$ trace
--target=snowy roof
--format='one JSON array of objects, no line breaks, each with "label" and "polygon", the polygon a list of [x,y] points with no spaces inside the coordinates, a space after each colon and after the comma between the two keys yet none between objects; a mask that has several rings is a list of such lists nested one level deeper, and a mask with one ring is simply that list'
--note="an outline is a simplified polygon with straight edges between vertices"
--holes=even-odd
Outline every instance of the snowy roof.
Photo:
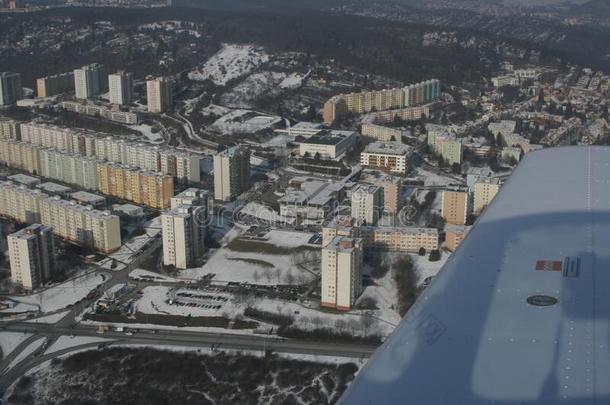
[{"label": "snowy roof", "polygon": [[377,351],[346,392],[340,404],[388,404],[393,403],[434,404],[598,404],[610,402],[610,346],[608,342],[608,321],[610,317],[610,296],[607,291],[610,284],[610,193],[609,182],[610,147],[565,147],[541,150],[527,155],[426,291],[422,294],[392,335]]}]

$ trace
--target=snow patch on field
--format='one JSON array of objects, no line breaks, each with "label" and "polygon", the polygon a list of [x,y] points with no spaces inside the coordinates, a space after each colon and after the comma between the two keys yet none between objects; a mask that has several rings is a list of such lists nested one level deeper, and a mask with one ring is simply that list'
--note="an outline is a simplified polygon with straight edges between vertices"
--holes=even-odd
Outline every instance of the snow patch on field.
[{"label": "snow patch on field", "polygon": [[224,86],[230,81],[245,76],[253,71],[261,65],[269,60],[269,57],[262,48],[251,45],[244,45],[224,44],[221,50],[211,57],[201,68],[193,70],[189,74],[189,79],[197,81],[211,80],[217,85]]},{"label": "snow patch on field", "polygon": [[281,255],[252,252],[235,252],[227,248],[218,249],[203,267],[180,271],[181,277],[200,279],[209,274],[216,274],[214,281],[239,282],[245,282],[264,285],[306,283],[312,280],[315,275],[295,265],[296,255]]},{"label": "snow patch on field", "polygon": [[255,73],[246,78],[245,80],[233,88],[230,92],[226,93],[222,96],[222,103],[228,106],[238,108],[250,108],[255,100],[260,96],[272,94],[277,91],[283,81],[287,77],[284,73],[265,71],[263,72]]},{"label": "snow patch on field", "polygon": [[153,133],[152,126],[145,124],[140,124],[138,125],[131,125],[130,128],[138,131],[152,143],[158,144],[163,142],[164,140],[162,136],[160,131]]},{"label": "snow patch on field", "polygon": [[66,316],[70,311],[64,311],[58,313],[38,318],[34,319],[29,319],[25,321],[27,322],[36,323],[40,323],[53,324],[58,322]]},{"label": "snow patch on field", "polygon": [[3,357],[5,358],[17,347],[24,341],[32,335],[28,333],[12,332],[0,332],[0,349],[1,347]]},{"label": "snow patch on field", "polygon": [[304,76],[301,75],[297,73],[293,73],[286,77],[284,79],[279,85],[281,88],[286,89],[295,89],[301,87],[303,83],[303,81],[307,76],[310,73],[308,71],[308,74]]},{"label": "snow patch on field", "polygon": [[81,300],[86,297],[89,292],[94,289],[104,281],[104,277],[100,274],[94,273],[88,273],[88,274],[78,277],[66,282],[51,287],[39,293],[25,296],[13,296],[8,298],[18,303],[14,307],[3,310],[2,312],[23,312],[37,310],[44,313],[57,311]]},{"label": "snow patch on field", "polygon": [[29,356],[42,346],[46,339],[47,338],[41,337],[30,344],[13,359],[7,369],[11,369]]},{"label": "snow patch on field", "polygon": [[129,278],[135,280],[154,281],[158,282],[175,283],[184,282],[184,280],[180,280],[157,273],[141,269],[136,269],[129,273]]}]

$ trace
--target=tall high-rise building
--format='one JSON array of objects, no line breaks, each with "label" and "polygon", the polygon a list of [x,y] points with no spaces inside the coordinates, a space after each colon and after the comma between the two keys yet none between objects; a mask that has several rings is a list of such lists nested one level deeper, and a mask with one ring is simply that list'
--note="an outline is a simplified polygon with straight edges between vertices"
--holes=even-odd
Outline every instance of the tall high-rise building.
[{"label": "tall high-rise building", "polygon": [[226,149],[214,156],[214,199],[222,201],[231,201],[249,188],[250,166],[250,154],[247,148],[241,146],[237,146]]},{"label": "tall high-rise building", "polygon": [[9,140],[14,140],[16,141],[21,139],[21,128],[19,122],[8,118],[0,117],[0,139]]},{"label": "tall high-rise building", "polygon": [[172,92],[172,83],[168,78],[162,77],[155,78],[149,77],[147,79],[147,97],[148,111],[152,113],[161,113],[170,109],[173,103]]},{"label": "tall high-rise building", "polygon": [[106,77],[103,65],[97,63],[93,63],[74,70],[74,78],[76,98],[85,99],[93,97],[105,91],[107,84]]},{"label": "tall high-rise building", "polygon": [[20,285],[27,290],[33,290],[50,280],[56,271],[54,243],[52,228],[44,225],[34,224],[12,234],[7,237],[11,271],[11,280],[16,284]]},{"label": "tall high-rise building", "polygon": [[382,187],[370,185],[362,185],[362,184],[355,187],[351,196],[351,216],[361,223],[367,225],[374,225],[381,217],[384,207],[384,191]]},{"label": "tall high-rise building", "polygon": [[119,71],[108,76],[109,86],[109,98],[111,103],[122,105],[130,104],[133,99],[133,75],[131,72]]},{"label": "tall high-rise building", "polygon": [[59,74],[38,78],[36,82],[37,86],[37,97],[49,97],[58,94],[70,91],[74,88],[74,76],[73,72]]},{"label": "tall high-rise building", "polygon": [[171,209],[161,215],[162,225],[164,264],[183,269],[191,265],[196,258],[201,257],[205,249],[205,238],[207,222],[208,199],[209,193],[203,189],[189,188],[171,199]]},{"label": "tall high-rise building", "polygon": [[442,192],[442,205],[441,214],[443,218],[447,223],[457,225],[465,225],[469,212],[469,194],[465,191],[457,191],[447,190]]},{"label": "tall high-rise building", "polygon": [[500,187],[500,181],[496,178],[484,178],[477,181],[474,185],[474,208],[473,206],[474,213],[479,214],[488,206],[499,191]]},{"label": "tall high-rise building", "polygon": [[362,265],[362,240],[358,238],[353,238],[337,236],[326,246],[322,248],[321,259],[321,306],[334,308],[344,311],[349,311],[355,303],[362,291],[361,271]]},{"label": "tall high-rise building", "polygon": [[204,207],[199,206],[179,205],[179,206],[161,214],[163,242],[163,259],[165,265],[172,265],[180,269],[184,269],[191,265],[196,258],[201,257],[204,251],[205,235],[205,224],[202,220]]},{"label": "tall high-rise building", "polygon": [[0,106],[7,106],[15,104],[19,100],[23,98],[22,88],[21,83],[21,76],[19,73],[5,72],[0,72]]}]

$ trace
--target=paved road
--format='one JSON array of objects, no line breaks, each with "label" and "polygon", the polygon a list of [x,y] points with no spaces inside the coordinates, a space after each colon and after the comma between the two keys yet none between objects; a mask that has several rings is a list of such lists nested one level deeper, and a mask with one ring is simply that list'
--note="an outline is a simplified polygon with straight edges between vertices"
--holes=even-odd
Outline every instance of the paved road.
[{"label": "paved road", "polygon": [[3,392],[29,370],[45,361],[64,355],[72,351],[95,347],[100,343],[94,343],[75,346],[46,355],[30,355],[14,367],[6,370],[8,366],[18,354],[30,344],[41,337],[47,338],[47,346],[51,345],[58,337],[71,335],[76,336],[101,337],[115,340],[114,344],[138,344],[154,346],[170,346],[212,348],[216,350],[244,350],[261,351],[270,350],[283,353],[335,356],[354,358],[369,358],[376,348],[375,346],[327,342],[310,341],[280,338],[273,336],[243,335],[224,333],[185,331],[177,329],[165,330],[157,330],[156,334],[148,330],[141,330],[130,336],[114,331],[107,332],[101,335],[97,333],[97,326],[79,325],[72,327],[63,327],[56,324],[34,324],[26,322],[0,322],[5,331],[34,333],[27,339],[1,363],[2,374],[0,374],[0,392]]},{"label": "paved road", "polygon": [[[25,373],[44,362],[77,350],[97,347],[99,343],[87,343],[60,350],[50,354],[44,354],[39,350],[33,352],[11,368],[7,368],[30,344],[41,338],[46,338],[46,347],[50,347],[60,336],[69,336],[102,337],[113,340],[113,344],[137,344],[155,346],[171,346],[211,348],[215,350],[244,350],[259,351],[270,350],[285,353],[335,356],[355,358],[367,358],[376,350],[375,346],[344,343],[322,342],[281,338],[274,336],[235,334],[223,332],[200,332],[177,329],[156,329],[155,333],[150,329],[141,329],[131,336],[115,331],[106,332],[102,335],[97,333],[97,326],[79,324],[76,319],[90,302],[83,301],[73,306],[63,318],[54,324],[32,322],[35,318],[31,318],[27,321],[19,320],[0,320],[0,328],[4,331],[33,334],[22,342],[0,362],[0,399],[5,391]],[[129,273],[140,265],[160,244],[160,238],[158,238],[123,269],[118,271],[100,270],[106,274],[110,273],[111,277],[104,282],[101,291],[106,291],[117,284],[130,282]],[[151,282],[135,282],[140,286],[160,284]],[[46,313],[38,317],[44,317],[50,314]]]}]

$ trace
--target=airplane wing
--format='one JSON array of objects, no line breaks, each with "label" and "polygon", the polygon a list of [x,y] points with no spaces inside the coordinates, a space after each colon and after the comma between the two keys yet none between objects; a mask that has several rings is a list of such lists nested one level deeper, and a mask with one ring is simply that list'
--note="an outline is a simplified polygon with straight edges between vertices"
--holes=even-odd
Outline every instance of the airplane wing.
[{"label": "airplane wing", "polygon": [[430,286],[417,301],[394,332],[376,352],[339,401],[343,404],[610,404],[610,147],[565,147],[542,150],[527,155]]}]

